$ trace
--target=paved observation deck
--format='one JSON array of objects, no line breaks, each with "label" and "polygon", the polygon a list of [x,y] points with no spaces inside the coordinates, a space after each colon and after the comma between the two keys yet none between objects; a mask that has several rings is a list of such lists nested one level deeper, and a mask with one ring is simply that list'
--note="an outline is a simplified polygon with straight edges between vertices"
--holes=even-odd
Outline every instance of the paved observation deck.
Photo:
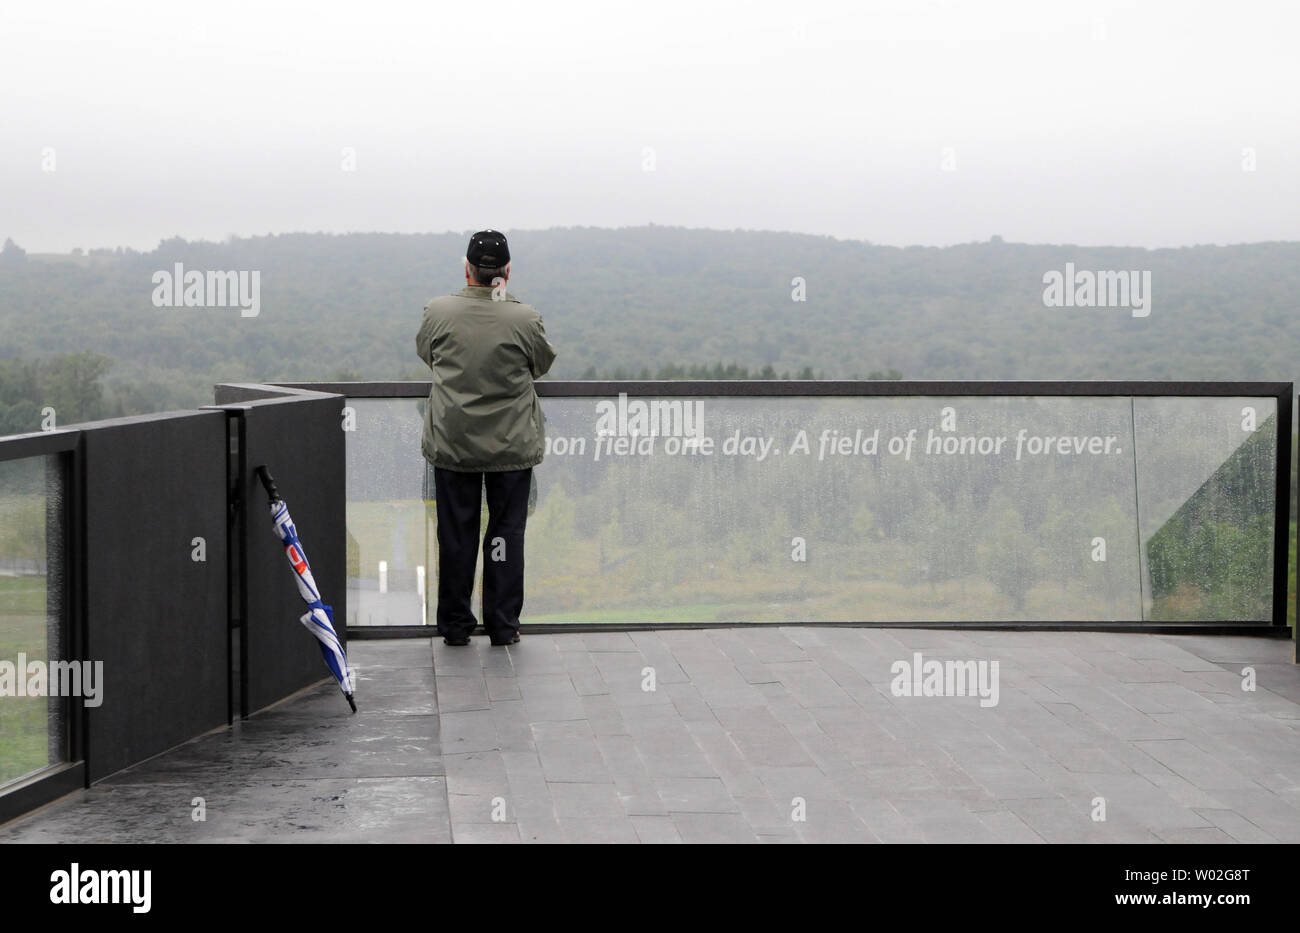
[{"label": "paved observation deck", "polygon": [[[3,842],[1300,842],[1300,678],[1289,641],[1241,636],[775,627],[529,636],[511,648],[493,648],[480,636],[466,649],[425,638],[353,643],[360,712],[353,717],[332,683],[322,682],[229,728],[217,729],[0,828]],[[982,659],[999,661],[998,703],[982,707],[979,697],[895,696],[891,666],[920,652],[926,660]],[[1243,690],[1243,668],[1254,668],[1256,690]]]}]

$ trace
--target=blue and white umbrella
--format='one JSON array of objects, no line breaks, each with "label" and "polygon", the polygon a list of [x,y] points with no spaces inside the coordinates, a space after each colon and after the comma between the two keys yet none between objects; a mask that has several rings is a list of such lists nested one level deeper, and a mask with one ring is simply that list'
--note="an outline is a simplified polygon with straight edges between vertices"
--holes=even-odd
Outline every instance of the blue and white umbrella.
[{"label": "blue and white umbrella", "polygon": [[255,470],[270,499],[270,510],[275,532],[283,543],[286,555],[294,571],[299,593],[310,609],[299,619],[317,639],[326,664],[337,681],[353,712],[356,713],[354,676],[347,663],[347,657],[333,624],[332,606],[324,605],[286,504],[280,497],[274,482],[265,466],[260,466]]}]

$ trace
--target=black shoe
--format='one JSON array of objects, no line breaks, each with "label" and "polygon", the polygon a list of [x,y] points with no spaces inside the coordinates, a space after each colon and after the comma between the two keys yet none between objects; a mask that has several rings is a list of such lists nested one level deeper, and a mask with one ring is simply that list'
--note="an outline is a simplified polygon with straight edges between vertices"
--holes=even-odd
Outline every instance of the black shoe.
[{"label": "black shoe", "polygon": [[517,631],[503,639],[494,638],[490,640],[493,646],[506,646],[520,643],[520,637]]},{"label": "black shoe", "polygon": [[444,643],[449,646],[467,646],[470,642],[469,636],[458,636],[454,637],[450,636],[444,636]]}]

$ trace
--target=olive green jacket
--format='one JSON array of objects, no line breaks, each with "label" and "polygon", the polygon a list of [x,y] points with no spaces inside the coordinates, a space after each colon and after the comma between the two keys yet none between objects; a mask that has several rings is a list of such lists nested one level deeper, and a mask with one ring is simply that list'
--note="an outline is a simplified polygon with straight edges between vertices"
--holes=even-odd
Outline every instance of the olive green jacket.
[{"label": "olive green jacket", "polygon": [[433,466],[465,472],[518,470],[535,466],[544,456],[543,414],[532,381],[548,372],[557,354],[545,335],[541,314],[508,293],[494,301],[491,286],[468,286],[453,295],[432,299],[426,306],[416,341],[418,353],[434,374],[423,424],[422,453]]}]

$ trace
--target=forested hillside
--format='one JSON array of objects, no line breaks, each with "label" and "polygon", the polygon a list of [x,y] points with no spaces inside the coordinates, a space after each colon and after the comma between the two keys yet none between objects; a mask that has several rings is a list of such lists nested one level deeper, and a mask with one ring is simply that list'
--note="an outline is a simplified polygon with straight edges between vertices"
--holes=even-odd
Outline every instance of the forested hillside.
[{"label": "forested hillside", "polygon": [[[1294,379],[1300,372],[1300,325],[1293,310],[1300,283],[1300,243],[1279,243],[1158,250],[980,243],[944,248],[897,248],[789,233],[693,230],[652,226],[617,229],[570,228],[510,233],[515,262],[510,291],[541,310],[559,357],[550,378],[696,375],[719,364],[746,375],[932,379]],[[24,367],[60,354],[92,352],[106,358],[106,398],[96,401],[95,414],[154,410],[210,403],[213,382],[239,380],[425,377],[412,343],[424,301],[460,287],[464,233],[428,234],[294,234],[208,242],[164,241],[152,253],[102,249],[75,255],[28,255],[12,244],[0,255],[0,359],[10,360],[3,403],[14,405],[40,378]],[[1150,270],[1152,279],[1151,314],[1140,319],[1119,308],[1045,308],[1043,276],[1071,262],[1080,270]],[[153,275],[178,263],[188,270],[240,270],[260,273],[260,311],[243,318],[237,309],[155,308]],[[807,300],[791,300],[799,278]]]}]

